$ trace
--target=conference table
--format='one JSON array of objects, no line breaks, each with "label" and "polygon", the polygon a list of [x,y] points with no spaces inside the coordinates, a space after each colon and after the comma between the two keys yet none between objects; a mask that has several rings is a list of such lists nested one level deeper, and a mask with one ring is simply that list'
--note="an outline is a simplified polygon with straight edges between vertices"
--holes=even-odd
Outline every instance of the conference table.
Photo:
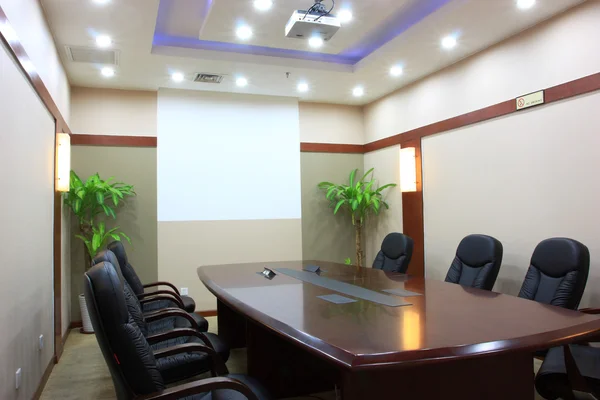
[{"label": "conference table", "polygon": [[[205,266],[198,268],[199,279],[217,297],[218,333],[232,348],[246,347],[248,373],[266,386],[277,399],[339,389],[344,400],[373,399],[534,399],[533,352],[543,349],[590,338],[600,332],[599,317],[498,293],[465,287],[455,284],[397,273],[319,261],[287,261]],[[277,275],[270,277],[261,274],[266,266]],[[318,273],[303,271],[312,266],[321,267]],[[338,295],[333,298],[319,296]]]}]

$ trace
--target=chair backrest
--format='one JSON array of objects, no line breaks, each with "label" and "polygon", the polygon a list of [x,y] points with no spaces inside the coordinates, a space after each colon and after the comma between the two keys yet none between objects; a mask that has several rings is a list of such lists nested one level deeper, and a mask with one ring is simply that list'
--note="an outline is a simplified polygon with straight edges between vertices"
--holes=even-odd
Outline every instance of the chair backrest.
[{"label": "chair backrest", "polygon": [[120,241],[115,241],[108,244],[107,249],[114,253],[118,261],[123,275],[129,284],[135,295],[139,295],[144,293],[144,287],[135,270],[129,262],[123,243]]},{"label": "chair backrest", "polygon": [[135,395],[148,394],[165,388],[162,377],[157,367],[153,353],[144,336],[129,314],[123,292],[123,286],[113,265],[108,262],[102,262],[95,265],[84,274],[84,293],[88,309],[94,330],[103,355],[111,373],[115,387],[118,399],[131,399]]},{"label": "chair backrest", "polygon": [[490,236],[478,234],[471,234],[462,239],[458,246],[456,254],[444,281],[486,290],[492,290],[496,280],[501,265],[503,253],[503,247],[500,241]]},{"label": "chair backrest", "polygon": [[144,336],[148,336],[148,326],[144,317],[143,308],[137,296],[133,291],[128,282],[123,276],[119,263],[114,253],[109,250],[102,250],[92,259],[91,266],[104,262],[108,262],[114,267],[123,286],[123,290],[126,303],[129,313],[140,329]]},{"label": "chair backrest", "polygon": [[588,248],[578,241],[567,238],[551,238],[543,241],[536,246],[532,256],[529,268],[519,294],[520,297],[544,303],[577,310],[585,288],[589,272],[590,256]]},{"label": "chair backrest", "polygon": [[414,244],[413,239],[401,233],[389,233],[384,239],[381,246],[381,249],[378,253],[373,263],[373,268],[391,272],[396,272],[405,273],[411,260]]}]

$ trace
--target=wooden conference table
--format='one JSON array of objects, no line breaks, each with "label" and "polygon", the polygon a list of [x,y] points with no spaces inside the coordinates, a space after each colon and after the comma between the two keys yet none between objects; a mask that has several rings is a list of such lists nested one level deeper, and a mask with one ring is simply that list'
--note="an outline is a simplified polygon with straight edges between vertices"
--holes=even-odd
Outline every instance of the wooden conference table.
[{"label": "wooden conference table", "polygon": [[[533,351],[592,337],[600,331],[600,318],[511,296],[406,275],[319,261],[296,261],[205,266],[198,268],[198,275],[207,288],[218,298],[218,334],[234,348],[247,347],[248,374],[258,379],[278,398],[332,390],[335,384],[340,388],[343,400],[374,399],[533,399]],[[392,307],[365,300],[344,304],[334,304],[316,297],[336,292],[280,273],[270,280],[258,274],[264,267],[300,270],[307,265],[318,265],[324,270],[320,276],[344,282],[384,294],[381,290],[399,288],[422,294],[410,297],[388,296],[408,301],[411,305]]]}]

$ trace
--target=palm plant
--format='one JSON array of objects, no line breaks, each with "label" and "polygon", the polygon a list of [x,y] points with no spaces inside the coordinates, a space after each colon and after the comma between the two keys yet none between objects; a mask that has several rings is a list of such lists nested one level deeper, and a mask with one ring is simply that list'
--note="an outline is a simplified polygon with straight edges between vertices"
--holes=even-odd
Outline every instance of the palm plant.
[{"label": "palm plant", "polygon": [[121,241],[121,237],[130,242],[130,238],[117,227],[107,230],[104,221],[100,220],[101,215],[115,219],[117,206],[124,204],[127,197],[136,195],[132,185],[128,185],[121,182],[112,182],[114,177],[102,180],[97,173],[91,176],[84,182],[79,178],[75,172],[71,170],[70,179],[70,190],[64,196],[64,203],[70,207],[77,219],[80,233],[75,236],[84,242],[89,257],[87,261],[91,260],[106,243],[110,239]]},{"label": "palm plant", "polygon": [[389,206],[383,198],[383,190],[396,186],[393,182],[374,189],[375,181],[373,174],[374,168],[372,168],[363,175],[363,177],[355,182],[355,179],[358,169],[353,170],[350,174],[349,181],[349,185],[342,184],[338,185],[330,182],[322,182],[318,184],[319,188],[325,190],[326,194],[326,198],[330,201],[330,206],[333,210],[334,215],[338,213],[342,209],[348,212],[351,218],[355,231],[356,265],[360,267],[363,266],[364,253],[362,247],[362,231],[366,218],[372,214],[378,215],[383,208],[389,209]]}]

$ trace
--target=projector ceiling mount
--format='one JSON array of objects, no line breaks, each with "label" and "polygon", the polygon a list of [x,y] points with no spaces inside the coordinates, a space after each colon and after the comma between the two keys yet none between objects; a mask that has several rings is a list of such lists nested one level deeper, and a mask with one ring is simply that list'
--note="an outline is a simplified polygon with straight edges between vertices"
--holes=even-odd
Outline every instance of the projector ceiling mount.
[{"label": "projector ceiling mount", "polygon": [[315,0],[314,4],[306,10],[295,10],[285,27],[285,36],[289,38],[306,39],[317,37],[325,41],[329,41],[341,26],[339,19],[331,13],[335,7],[335,0],[331,0],[331,6],[328,10],[324,4],[324,0]]}]

